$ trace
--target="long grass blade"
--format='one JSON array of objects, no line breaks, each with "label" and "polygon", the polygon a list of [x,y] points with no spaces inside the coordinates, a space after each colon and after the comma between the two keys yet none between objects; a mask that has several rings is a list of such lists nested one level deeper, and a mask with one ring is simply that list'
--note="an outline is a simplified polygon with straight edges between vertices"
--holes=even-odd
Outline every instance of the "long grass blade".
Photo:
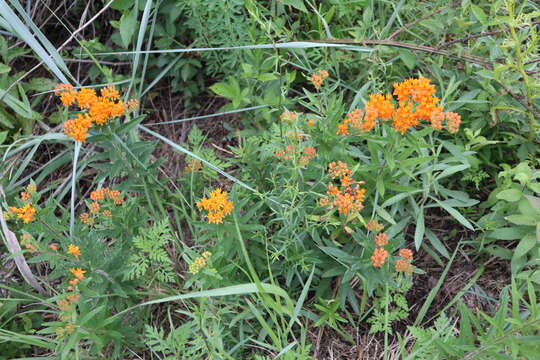
[{"label": "long grass blade", "polygon": [[122,55],[129,55],[137,53],[142,54],[181,53],[214,51],[239,50],[262,49],[295,49],[318,48],[338,48],[346,50],[350,50],[366,52],[371,52],[375,50],[369,48],[351,45],[335,44],[329,43],[309,42],[305,41],[303,42],[294,42],[278,43],[264,44],[248,45],[213,48],[189,48],[173,49],[155,50],[133,51],[110,52],[96,53],[97,56]]},{"label": "long grass blade", "polygon": [[71,176],[71,188],[70,211],[70,238],[73,238],[74,233],[75,215],[75,204],[76,190],[77,168],[77,163],[82,143],[77,141],[75,142],[73,158],[73,164]]},{"label": "long grass blade", "polygon": [[26,25],[24,24],[10,7],[4,0],[0,0],[0,16],[8,23],[15,34],[16,34],[31,47],[38,56],[61,81],[67,83],[69,82],[67,78],[53,59],[52,55],[47,52],[30,31]]},{"label": "long grass blade", "polygon": [[212,169],[241,186],[253,192],[258,193],[257,190],[246,184],[240,180],[233,176],[229,174],[190,151],[176,143],[165,137],[149,129],[142,125],[139,125],[138,128],[151,135],[157,138],[163,142],[169,145],[175,149],[183,153],[200,161],[207,166]]},{"label": "long grass blade", "polygon": [[258,105],[256,106],[248,107],[224,112],[211,114],[181,119],[169,121],[154,123],[146,123],[145,126],[154,125],[161,125],[177,123],[190,121],[203,119],[220,116],[227,115],[244,112],[264,108],[270,105]]}]

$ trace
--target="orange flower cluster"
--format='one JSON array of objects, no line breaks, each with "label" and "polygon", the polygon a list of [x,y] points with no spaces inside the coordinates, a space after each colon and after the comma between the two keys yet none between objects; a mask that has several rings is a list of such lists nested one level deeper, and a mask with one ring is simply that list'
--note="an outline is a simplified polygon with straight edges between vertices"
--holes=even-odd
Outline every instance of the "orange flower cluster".
[{"label": "orange flower cluster", "polygon": [[69,244],[71,245],[68,245],[68,249],[67,253],[73,255],[78,259],[81,254],[80,249],[79,247],[73,244]]},{"label": "orange flower cluster", "polygon": [[[388,251],[383,247],[388,244],[389,240],[388,235],[384,232],[382,232],[374,236],[373,240],[376,246],[373,254],[371,257],[371,262],[374,267],[381,268],[384,264],[388,256]],[[398,253],[400,258],[396,261],[395,266],[396,272],[407,272],[410,276],[413,271],[413,267],[411,263],[413,259],[413,252],[409,249],[400,249]],[[371,222],[371,227],[374,228],[373,220],[367,223],[370,224]],[[381,224],[376,224],[381,226]]]},{"label": "orange flower cluster", "polygon": [[223,217],[231,213],[234,207],[231,201],[228,200],[228,193],[223,191],[220,187],[211,192],[208,198],[203,198],[195,205],[200,209],[202,208],[208,212],[207,217],[208,223],[212,223],[217,224],[222,222]]},{"label": "orange flower cluster", "polygon": [[301,151],[297,151],[294,145],[289,144],[285,146],[285,149],[279,149],[273,154],[278,158],[286,161],[298,158],[300,166],[305,166],[309,164],[310,160],[316,157],[318,151],[313,147],[304,147]]},{"label": "orange flower cluster", "polygon": [[413,271],[413,265],[409,262],[412,262],[413,258],[413,254],[411,250],[409,249],[400,249],[399,251],[399,255],[401,258],[396,261],[395,268],[396,272],[406,272],[410,275],[412,275]]},{"label": "orange flower cluster", "polygon": [[372,265],[379,268],[383,266],[388,255],[388,253],[384,248],[380,247],[375,249],[373,256],[371,258]]},{"label": "orange flower cluster", "polygon": [[397,107],[392,101],[392,94],[371,94],[368,101],[365,105],[365,115],[362,122],[362,113],[358,108],[356,114],[351,118],[352,113],[348,114],[346,119],[342,123],[338,124],[337,134],[344,135],[348,135],[350,126],[362,132],[367,132],[371,130],[375,127],[377,118],[384,121],[393,119],[393,127],[403,135],[409,128],[417,126],[421,120],[428,121],[434,129],[439,130],[443,129],[442,122],[446,119],[446,126],[449,132],[454,133],[458,131],[461,119],[458,114],[451,112],[443,112],[442,106],[438,105],[439,100],[435,95],[436,89],[427,78],[420,77],[416,79],[408,79],[400,83],[394,83],[394,90],[393,94],[397,100]]},{"label": "orange flower cluster", "polygon": [[385,232],[381,232],[374,237],[374,241],[377,246],[382,247],[383,247],[388,244],[389,237],[388,236]]},{"label": "orange flower cluster", "polygon": [[195,172],[199,171],[202,167],[202,162],[196,159],[191,159],[187,161],[187,164],[184,169],[187,172]]},{"label": "orange flower cluster", "polygon": [[[81,213],[80,218],[81,222],[88,225],[93,225],[95,222],[95,218],[100,215],[101,207],[100,202],[106,200],[110,200],[115,205],[120,205],[124,203],[124,198],[121,192],[117,190],[113,190],[107,187],[103,187],[105,188],[100,188],[90,193],[90,200],[92,200],[88,206],[90,214],[87,212]],[[106,209],[101,212],[105,217],[112,217],[112,211]]]},{"label": "orange flower cluster", "polygon": [[344,162],[338,161],[337,163],[333,162],[328,165],[328,174],[330,178],[335,179],[339,178],[340,185],[338,186],[331,182],[327,186],[327,196],[322,198],[320,201],[321,206],[326,207],[330,210],[337,207],[339,212],[344,215],[356,213],[362,210],[364,206],[363,203],[366,190],[359,187],[365,183],[363,182],[357,182],[351,178],[352,172]]},{"label": "orange flower cluster", "polygon": [[8,207],[7,219],[12,217],[16,217],[21,220],[26,224],[27,224],[33,221],[37,212],[31,203],[32,197],[36,192],[36,188],[35,184],[30,184],[26,187],[26,191],[20,192],[20,200],[25,204],[21,207],[13,207],[15,206]]},{"label": "orange flower cluster", "polygon": [[310,79],[312,83],[315,87],[317,89],[319,89],[322,85],[325,79],[329,77],[329,75],[327,71],[325,70],[319,70],[317,71],[311,75]]},{"label": "orange flower cluster", "polygon": [[75,90],[71,84],[60,84],[55,89],[55,94],[60,97],[62,104],[67,107],[71,106],[76,104],[83,113],[77,114],[75,119],[70,119],[64,123],[64,133],[77,141],[83,142],[86,138],[89,130],[93,125],[102,125],[113,118],[121,116],[128,110],[133,111],[138,108],[138,102],[135,100],[130,100],[126,106],[119,98],[120,94],[113,85],[109,85],[101,90],[99,96],[94,89],[84,88],[79,91]]},{"label": "orange flower cluster", "polygon": [[32,252],[33,252],[37,251],[37,247],[32,243],[32,239],[30,235],[28,234],[23,234],[21,237],[21,245],[22,245],[28,250]]},{"label": "orange flower cluster", "polygon": [[297,118],[298,114],[294,112],[290,112],[286,111],[280,115],[280,120],[283,122],[287,122],[292,123]]},{"label": "orange flower cluster", "polygon": [[36,213],[36,209],[32,206],[33,205],[29,203],[19,208],[15,207],[8,207],[10,216],[14,216],[16,215],[18,219],[20,219],[26,224],[27,224],[33,221],[35,217]]},{"label": "orange flower cluster", "polygon": [[384,229],[384,225],[379,223],[374,219],[370,219],[366,225],[367,230],[376,232],[380,231]]}]

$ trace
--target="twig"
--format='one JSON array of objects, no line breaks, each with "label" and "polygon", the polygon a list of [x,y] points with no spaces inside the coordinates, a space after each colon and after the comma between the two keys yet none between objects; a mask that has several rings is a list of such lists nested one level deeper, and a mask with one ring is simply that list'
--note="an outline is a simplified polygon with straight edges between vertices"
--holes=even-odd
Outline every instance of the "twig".
[{"label": "twig", "polygon": [[457,55],[450,52],[449,51],[422,45],[418,45],[400,42],[384,40],[362,40],[360,41],[344,39],[340,39],[336,40],[332,39],[328,39],[324,40],[313,40],[307,42],[320,43],[327,43],[349,45],[359,45],[364,46],[377,45],[404,48],[447,56],[456,58],[480,65],[488,69],[493,69],[493,63],[482,58],[470,55]]},{"label": "twig", "polygon": [[540,119],[540,114],[533,108],[523,101],[521,97],[514,93],[505,85],[500,81],[497,81],[498,84],[513,98],[521,105],[524,107],[538,119]]},{"label": "twig", "polygon": [[[465,42],[476,39],[482,37],[494,35],[507,31],[507,29],[502,29],[498,30],[490,31],[483,32],[465,37],[453,40],[443,44],[437,48],[442,49],[454,44],[458,43]],[[540,24],[540,21],[535,21],[528,25],[524,25],[519,28],[521,28],[529,26],[534,26]]]},{"label": "twig", "polygon": [[429,13],[421,17],[410,23],[405,25],[394,32],[389,36],[385,39],[388,41],[392,40],[395,37],[402,32],[410,28],[420,22],[428,18],[441,12],[442,12],[443,8],[442,8],[431,11],[430,13]]},{"label": "twig", "polygon": [[[6,245],[8,249],[12,255],[16,265],[18,269],[25,281],[42,295],[46,295],[46,291],[37,281],[27,263],[23,255],[21,255],[21,248],[19,243],[14,233],[10,231],[5,220],[2,210],[0,208],[0,223],[2,230],[2,232],[6,240]],[[3,199],[5,196],[2,186],[0,184],[0,195]]]}]

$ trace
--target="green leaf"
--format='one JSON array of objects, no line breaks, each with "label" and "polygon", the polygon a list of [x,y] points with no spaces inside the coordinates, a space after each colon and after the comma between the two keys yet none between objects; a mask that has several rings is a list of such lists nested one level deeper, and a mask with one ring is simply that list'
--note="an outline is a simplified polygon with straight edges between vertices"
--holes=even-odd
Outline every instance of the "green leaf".
[{"label": "green leaf", "polygon": [[4,132],[0,132],[0,145],[3,144],[7,137],[8,133],[7,131],[2,131]]},{"label": "green leaf", "polygon": [[131,42],[131,40],[136,30],[137,20],[137,16],[136,18],[137,13],[136,9],[133,9],[128,12],[123,14],[120,20],[120,33],[122,41],[124,47],[128,48]]},{"label": "green leaf", "polygon": [[422,243],[425,231],[424,216],[424,207],[422,206],[419,211],[415,230],[414,241],[417,252],[418,251]]},{"label": "green leaf", "polygon": [[9,72],[11,69],[11,67],[5,64],[1,63],[0,64],[0,74],[4,74]]},{"label": "green leaf", "polygon": [[540,198],[533,196],[529,195],[525,195],[525,197],[528,201],[531,206],[535,209],[539,211],[540,211]]},{"label": "green leaf", "polygon": [[308,13],[308,11],[304,4],[303,0],[278,0],[285,5],[288,5],[293,7],[301,11]]},{"label": "green leaf", "polygon": [[497,198],[503,200],[511,202],[514,202],[520,200],[522,195],[522,192],[516,189],[509,189],[499,192],[496,196]]},{"label": "green leaf", "polygon": [[528,183],[527,186],[533,191],[540,194],[540,183],[536,182],[534,183]]},{"label": "green leaf", "polygon": [[534,217],[525,215],[518,214],[516,215],[512,215],[505,217],[506,220],[514,224],[519,225],[534,226],[538,223],[538,219]]},{"label": "green leaf", "polygon": [[218,95],[226,98],[231,99],[235,97],[235,89],[230,85],[226,83],[217,83],[210,87],[211,90]]},{"label": "green leaf", "polygon": [[440,206],[441,207],[447,211],[453,218],[467,228],[471,230],[474,230],[474,228],[470,222],[454,208],[434,198],[433,198]]},{"label": "green leaf", "polygon": [[483,10],[478,6],[473,4],[471,4],[471,9],[474,15],[481,24],[485,26],[486,24],[487,26],[487,17]]},{"label": "green leaf", "polygon": [[509,227],[505,227],[507,228],[499,228],[492,231],[488,234],[488,237],[493,239],[502,240],[515,240],[520,239],[529,231],[525,229],[527,228]]},{"label": "green leaf", "polygon": [[400,49],[399,52],[399,56],[400,58],[407,67],[411,70],[416,66],[416,57],[410,50],[404,49]]},{"label": "green leaf", "polygon": [[515,250],[512,258],[512,262],[520,258],[525,255],[537,244],[535,236],[531,234],[527,234],[519,243]]}]

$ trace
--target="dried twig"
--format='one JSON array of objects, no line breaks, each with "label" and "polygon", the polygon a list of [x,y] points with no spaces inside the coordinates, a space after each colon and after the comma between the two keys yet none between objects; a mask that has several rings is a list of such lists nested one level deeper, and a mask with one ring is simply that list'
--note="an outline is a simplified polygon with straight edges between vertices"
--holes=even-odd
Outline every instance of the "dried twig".
[{"label": "dried twig", "polygon": [[424,52],[437,54],[455,58],[480,65],[488,69],[493,69],[493,63],[482,58],[470,55],[460,55],[454,54],[449,51],[426,46],[386,40],[363,40],[359,41],[346,39],[327,39],[325,40],[313,40],[308,42],[321,43],[327,43],[349,45],[371,46],[375,45],[405,48]]},{"label": "dried twig", "polygon": [[391,40],[399,34],[404,31],[410,28],[420,22],[427,19],[428,18],[441,12],[445,8],[441,8],[432,11],[425,15],[408,24],[405,25],[394,32],[389,36],[385,39],[387,40]]},{"label": "dried twig", "polygon": [[[506,29],[498,29],[500,30],[489,31],[483,32],[465,37],[457,39],[447,42],[443,44],[437,48],[442,49],[454,44],[459,43],[465,42],[479,38],[494,35],[507,31]],[[518,27],[521,28],[529,26],[534,26],[540,24],[540,21],[534,21],[529,25],[525,25]]]},{"label": "dried twig", "polygon": [[[19,243],[14,233],[10,231],[5,220],[2,210],[0,208],[0,223],[4,237],[6,240],[6,245],[12,256],[18,269],[25,281],[42,295],[46,295],[46,290],[38,283],[21,252],[22,251]],[[0,195],[3,199],[5,197],[3,189],[0,184]]]}]

